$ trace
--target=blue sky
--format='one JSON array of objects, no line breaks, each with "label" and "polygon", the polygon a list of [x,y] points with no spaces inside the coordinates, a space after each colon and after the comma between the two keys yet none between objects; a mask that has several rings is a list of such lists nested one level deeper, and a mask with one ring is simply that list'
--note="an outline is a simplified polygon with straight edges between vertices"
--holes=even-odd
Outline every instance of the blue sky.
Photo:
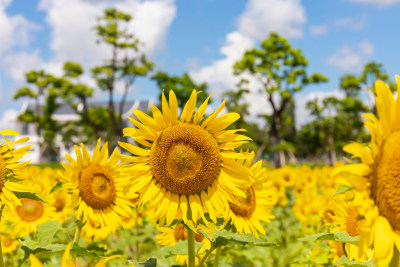
[{"label": "blue sky", "polygon": [[[175,0],[142,1],[138,0],[29,0],[0,0],[0,128],[10,127],[9,120],[21,109],[22,101],[12,101],[12,96],[18,88],[25,86],[23,73],[32,69],[44,69],[55,74],[60,73],[62,64],[65,60],[72,60],[80,63],[88,70],[93,66],[101,63],[106,53],[106,48],[96,45],[94,32],[91,28],[105,7],[115,6],[134,15],[132,29],[145,44],[143,50],[155,63],[156,69],[177,75],[187,72],[198,82],[205,81],[209,83],[209,92],[216,92],[219,99],[223,91],[235,88],[236,78],[232,76],[232,64],[241,57],[246,49],[256,46],[273,31],[288,38],[293,47],[302,49],[304,54],[309,60],[309,72],[319,72],[329,77],[330,82],[322,85],[307,87],[297,95],[299,120],[304,120],[307,114],[304,110],[305,102],[316,97],[320,98],[329,95],[341,96],[337,89],[340,76],[347,72],[359,74],[364,64],[372,60],[382,63],[392,78],[400,72],[399,56],[397,56],[400,38],[399,29],[400,0],[347,0],[325,1],[275,0]],[[130,99],[156,98],[158,90],[154,82],[146,78],[139,80],[130,91]],[[253,114],[269,112],[264,98],[257,93],[257,86],[254,85],[251,95],[245,100],[253,103],[251,111]],[[88,71],[83,80],[94,86]]]}]

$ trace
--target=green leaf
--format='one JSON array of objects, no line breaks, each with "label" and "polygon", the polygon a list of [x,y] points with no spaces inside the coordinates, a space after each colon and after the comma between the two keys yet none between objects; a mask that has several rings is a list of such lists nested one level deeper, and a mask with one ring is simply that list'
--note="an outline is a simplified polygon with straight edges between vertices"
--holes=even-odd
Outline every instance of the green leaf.
[{"label": "green leaf", "polygon": [[97,250],[90,250],[86,248],[80,246],[76,243],[73,243],[72,247],[71,248],[71,252],[77,254],[77,255],[88,256],[94,258],[98,258],[105,255],[104,254],[104,253],[96,249]]},{"label": "green leaf", "polygon": [[50,194],[57,190],[57,189],[62,187],[63,183],[64,182],[60,181],[50,190]]},{"label": "green leaf", "polygon": [[34,240],[29,240],[21,241],[20,239],[21,248],[26,252],[24,253],[28,255],[32,253],[35,254],[39,252],[49,251],[56,252],[65,251],[66,247],[66,245],[62,244],[51,244],[43,246],[38,242]]},{"label": "green leaf", "polygon": [[341,185],[337,190],[332,196],[333,197],[335,197],[337,195],[342,194],[353,189],[353,187],[350,187],[345,185]]},{"label": "green leaf", "polygon": [[315,235],[311,235],[298,239],[302,241],[307,241],[326,240],[332,240],[340,242],[354,244],[354,245],[358,245],[358,241],[359,237],[357,236],[353,237],[349,235],[346,233],[341,232],[337,232],[335,233],[320,233]]},{"label": "green leaf", "polygon": [[239,243],[243,245],[249,244],[257,246],[272,247],[277,246],[277,244],[270,242],[266,242],[250,234],[244,234],[232,233],[228,231],[224,230],[212,232],[207,233],[202,230],[198,231],[203,235],[208,239],[209,239],[212,245],[212,249],[222,246],[223,246],[231,242],[234,242]]},{"label": "green leaf", "polygon": [[47,222],[38,226],[37,231],[37,235],[39,244],[46,245],[51,242],[54,236],[58,231],[63,230],[63,228],[60,222],[58,221],[47,221]]},{"label": "green leaf", "polygon": [[30,199],[46,203],[48,202],[45,200],[40,196],[37,193],[33,192],[23,192],[13,191],[13,192],[16,196],[16,197],[20,199],[24,198],[26,199]]},{"label": "green leaf", "polygon": [[148,267],[156,267],[157,265],[157,259],[153,258],[152,258],[148,259],[148,260],[144,262],[141,262],[137,263],[141,266]]},{"label": "green leaf", "polygon": [[[187,240],[181,241],[183,240],[179,241],[173,246],[165,246],[159,249],[158,254],[161,256],[167,257],[171,256],[180,255],[187,255],[188,246],[188,242]],[[199,242],[195,242],[195,251],[197,251],[202,247],[203,243]]]},{"label": "green leaf", "polygon": [[334,265],[339,266],[337,265],[344,266],[361,267],[375,267],[373,266],[375,265],[370,262],[362,262],[350,261],[347,257],[343,256],[339,259],[339,261]]}]

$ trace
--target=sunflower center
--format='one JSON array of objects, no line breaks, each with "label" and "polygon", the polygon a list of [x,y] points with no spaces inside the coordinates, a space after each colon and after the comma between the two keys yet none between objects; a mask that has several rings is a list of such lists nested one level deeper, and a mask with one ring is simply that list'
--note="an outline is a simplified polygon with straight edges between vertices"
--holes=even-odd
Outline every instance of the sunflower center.
[{"label": "sunflower center", "polygon": [[150,154],[150,165],[151,171],[157,181],[173,193],[182,194],[191,194],[198,193],[205,189],[219,176],[221,165],[220,149],[216,140],[209,132],[200,126],[186,123],[181,123],[169,127],[162,132],[152,146]]},{"label": "sunflower center", "polygon": [[2,239],[2,244],[4,247],[8,247],[12,245],[13,241],[12,243],[12,239],[11,241],[7,236],[3,236]]},{"label": "sunflower center", "polygon": [[2,155],[0,153],[0,191],[2,191],[2,189],[6,180],[6,178],[7,170],[5,161]]},{"label": "sunflower center", "polygon": [[102,209],[106,208],[111,205],[115,198],[116,191],[113,178],[110,172],[105,168],[97,164],[91,164],[82,170],[80,175],[79,186],[79,192],[80,196],[85,203],[89,206],[95,209]]},{"label": "sunflower center", "polygon": [[376,164],[373,169],[373,173],[371,181],[371,194],[378,208],[380,214],[387,218],[394,230],[400,230],[400,158],[399,154],[400,150],[400,131],[391,134],[385,142],[377,159]]},{"label": "sunflower center", "polygon": [[16,207],[16,211],[20,218],[24,221],[28,222],[32,222],[37,220],[43,216],[44,212],[44,207],[43,203],[35,200],[27,199],[21,199],[21,204],[23,205]]},{"label": "sunflower center", "polygon": [[251,186],[247,191],[246,198],[235,196],[239,202],[240,204],[241,205],[237,205],[230,202],[229,203],[230,208],[237,216],[245,218],[250,218],[254,212],[256,207],[256,201],[254,188]]},{"label": "sunflower center", "polygon": [[[175,241],[177,242],[183,240],[181,241],[187,240],[188,236],[187,235],[187,231],[186,227],[182,224],[180,224],[175,227],[173,232]],[[195,233],[194,237],[197,242],[202,242],[204,238],[204,236],[198,233]]]},{"label": "sunflower center", "polygon": [[356,207],[352,207],[347,210],[348,215],[345,222],[346,230],[347,233],[351,236],[357,236],[361,234],[360,227],[364,221],[364,219],[361,219],[357,208]]},{"label": "sunflower center", "polygon": [[55,207],[57,212],[61,212],[65,207],[66,206],[66,202],[65,197],[61,195],[57,195],[55,199],[55,202],[53,206]]}]

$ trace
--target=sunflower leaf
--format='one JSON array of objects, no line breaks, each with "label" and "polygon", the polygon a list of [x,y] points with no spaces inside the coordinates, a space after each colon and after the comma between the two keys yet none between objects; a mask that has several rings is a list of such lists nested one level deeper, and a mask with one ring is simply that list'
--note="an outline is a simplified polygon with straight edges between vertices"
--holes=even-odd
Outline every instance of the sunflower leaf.
[{"label": "sunflower leaf", "polygon": [[376,265],[374,265],[370,262],[358,262],[349,260],[347,257],[343,256],[339,259],[339,261],[334,265],[339,266],[339,265],[342,266],[361,267],[373,267]]},{"label": "sunflower leaf", "polygon": [[342,194],[353,189],[353,187],[351,187],[344,185],[340,185],[340,186],[337,190],[332,196],[333,197],[337,196],[338,195]]},{"label": "sunflower leaf", "polygon": [[209,239],[212,245],[212,249],[214,249],[218,247],[223,246],[231,242],[235,242],[244,245],[248,244],[257,246],[272,247],[277,246],[277,244],[270,242],[266,242],[250,234],[244,234],[232,233],[228,231],[224,230],[220,231],[215,231],[211,236],[210,234],[211,232],[207,233],[202,230],[198,231],[203,235],[208,239]]},{"label": "sunflower leaf", "polygon": [[71,252],[77,254],[77,255],[88,256],[94,258],[98,258],[105,255],[104,254],[104,253],[96,249],[97,250],[90,250],[86,248],[80,246],[76,243],[73,243],[72,247],[71,248]]},{"label": "sunflower leaf", "polygon": [[[173,246],[165,246],[159,249],[157,254],[160,256],[166,257],[178,255],[187,255],[188,243],[188,241],[187,240],[181,241],[183,240],[179,241]],[[202,247],[203,243],[199,242],[195,242],[195,251],[197,251]]]},{"label": "sunflower leaf", "polygon": [[59,188],[61,188],[63,184],[63,183],[64,182],[61,181],[57,182],[57,184],[50,190],[50,194],[51,194]]},{"label": "sunflower leaf", "polygon": [[42,224],[37,227],[37,235],[39,244],[45,245],[50,244],[55,234],[59,231],[63,231],[63,227],[59,221],[47,221],[46,223]]},{"label": "sunflower leaf", "polygon": [[301,241],[307,241],[326,240],[332,240],[340,242],[354,244],[354,245],[358,245],[358,236],[354,236],[354,237],[351,236],[346,233],[341,232],[338,232],[334,233],[321,233],[313,235],[306,236],[302,238],[298,239]]},{"label": "sunflower leaf", "polygon": [[38,242],[34,240],[23,240],[25,241],[20,240],[21,247],[24,252],[25,252],[25,256],[29,256],[29,254],[35,254],[41,252],[49,251],[56,252],[64,251],[66,249],[66,245],[62,244],[51,244],[43,246]]},{"label": "sunflower leaf", "polygon": [[34,192],[23,192],[13,191],[13,192],[17,198],[22,199],[22,198],[35,200],[38,201],[46,203],[48,202],[36,193]]}]

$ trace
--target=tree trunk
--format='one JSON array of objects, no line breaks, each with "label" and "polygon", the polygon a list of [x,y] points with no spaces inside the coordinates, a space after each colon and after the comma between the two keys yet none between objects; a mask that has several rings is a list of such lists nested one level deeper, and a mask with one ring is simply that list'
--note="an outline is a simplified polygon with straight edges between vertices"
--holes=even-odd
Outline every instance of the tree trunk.
[{"label": "tree trunk", "polygon": [[330,162],[332,166],[337,162],[337,158],[335,149],[334,145],[334,141],[332,135],[330,135],[328,139],[328,141],[330,148]]},{"label": "tree trunk", "polygon": [[281,150],[280,152],[279,150],[279,154],[280,166],[284,166],[286,165],[285,152]]}]

